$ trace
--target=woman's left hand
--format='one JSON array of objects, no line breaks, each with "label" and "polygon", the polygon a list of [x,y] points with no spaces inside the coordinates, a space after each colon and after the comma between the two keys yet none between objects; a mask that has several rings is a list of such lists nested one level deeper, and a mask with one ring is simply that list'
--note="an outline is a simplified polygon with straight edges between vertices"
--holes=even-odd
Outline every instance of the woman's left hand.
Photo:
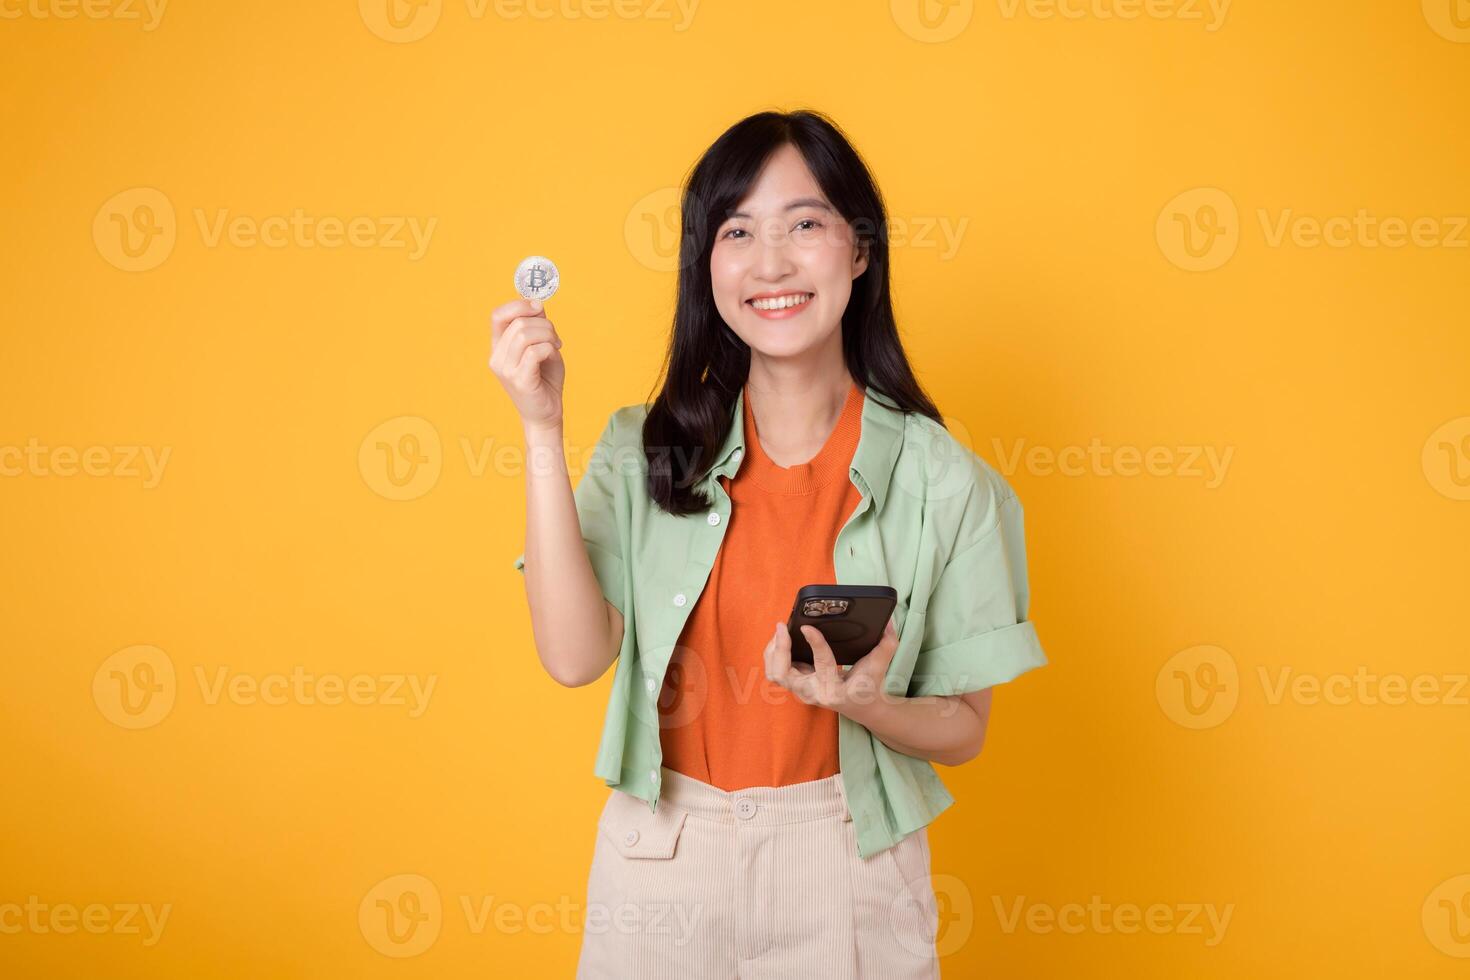
[{"label": "woman's left hand", "polygon": [[898,645],[896,629],[891,618],[878,645],[845,671],[837,663],[829,645],[819,630],[805,624],[802,629],[813,654],[813,664],[793,663],[791,659],[791,640],[785,623],[780,623],[764,652],[767,679],[790,691],[804,703],[828,708],[858,720],[863,711],[874,706],[883,699],[882,683]]}]

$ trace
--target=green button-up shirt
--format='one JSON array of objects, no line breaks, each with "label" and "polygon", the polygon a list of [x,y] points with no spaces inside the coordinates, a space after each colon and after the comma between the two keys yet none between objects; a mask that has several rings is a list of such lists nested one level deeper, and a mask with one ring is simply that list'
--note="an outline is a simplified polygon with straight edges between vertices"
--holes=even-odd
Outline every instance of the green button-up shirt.
[{"label": "green button-up shirt", "polygon": [[[994,686],[1047,662],[1028,614],[1028,591],[1021,504],[1001,474],[929,418],[902,412],[871,388],[866,388],[859,439],[849,474],[862,499],[837,536],[833,558],[837,584],[892,585],[898,596],[894,617],[900,641],[884,681],[890,695],[958,695]],[[662,752],[657,701],[675,644],[706,583],[728,526],[732,502],[717,477],[735,475],[744,454],[743,389],[714,465],[698,484],[716,502],[708,514],[674,517],[661,510],[648,495],[641,433],[647,405],[630,405],[614,410],[574,491],[584,542],[603,595],[623,614],[625,627],[594,771],[609,785],[658,806]],[[929,823],[954,801],[929,761],[892,750],[858,723],[839,716],[839,765],[861,856],[875,854]],[[523,571],[524,553],[513,564]]]}]

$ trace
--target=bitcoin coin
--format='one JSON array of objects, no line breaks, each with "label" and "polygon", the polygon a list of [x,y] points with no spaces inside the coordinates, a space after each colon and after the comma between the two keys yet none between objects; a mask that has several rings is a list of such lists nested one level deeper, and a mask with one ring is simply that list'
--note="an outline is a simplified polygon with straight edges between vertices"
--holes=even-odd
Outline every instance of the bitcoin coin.
[{"label": "bitcoin coin", "polygon": [[548,300],[559,288],[559,273],[554,263],[542,256],[529,256],[520,262],[515,273],[515,287],[518,293],[528,300]]}]

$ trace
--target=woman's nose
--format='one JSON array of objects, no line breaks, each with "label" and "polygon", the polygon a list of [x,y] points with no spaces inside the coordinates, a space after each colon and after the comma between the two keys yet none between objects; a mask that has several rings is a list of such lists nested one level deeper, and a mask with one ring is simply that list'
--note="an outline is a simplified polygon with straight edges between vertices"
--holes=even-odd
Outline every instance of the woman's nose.
[{"label": "woman's nose", "polygon": [[761,235],[755,245],[756,253],[754,263],[756,272],[766,278],[776,278],[792,270],[793,264],[790,252],[792,246],[788,237],[779,231],[771,231]]}]

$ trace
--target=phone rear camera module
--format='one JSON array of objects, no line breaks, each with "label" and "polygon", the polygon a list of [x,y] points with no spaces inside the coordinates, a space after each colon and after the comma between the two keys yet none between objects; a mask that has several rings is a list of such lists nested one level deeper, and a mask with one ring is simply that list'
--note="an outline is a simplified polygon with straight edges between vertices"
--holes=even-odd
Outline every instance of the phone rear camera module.
[{"label": "phone rear camera module", "polygon": [[835,616],[842,616],[848,611],[849,599],[822,598],[805,600],[802,607],[803,614],[810,617]]}]

